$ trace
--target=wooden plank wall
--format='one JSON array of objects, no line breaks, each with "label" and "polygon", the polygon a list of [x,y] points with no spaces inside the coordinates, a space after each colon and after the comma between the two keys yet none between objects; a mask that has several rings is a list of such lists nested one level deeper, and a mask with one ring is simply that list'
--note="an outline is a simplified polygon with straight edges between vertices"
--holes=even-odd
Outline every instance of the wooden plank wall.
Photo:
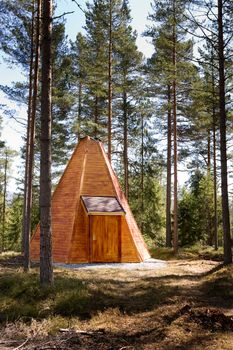
[{"label": "wooden plank wall", "polygon": [[146,259],[150,258],[150,255],[133,215],[130,208],[125,196],[121,188],[117,177],[115,173],[112,168],[105,151],[103,146],[100,142],[99,145],[102,151],[103,156],[105,160],[105,163],[108,169],[111,181],[114,185],[115,192],[120,202],[126,213],[125,217],[122,221],[122,261],[125,262],[130,258],[133,263],[133,258],[135,259],[134,261],[143,261]]},{"label": "wooden plank wall", "polygon": [[[56,262],[68,262],[69,253],[74,223],[77,200],[76,194],[80,186],[81,175],[82,167],[85,155],[85,145],[86,141],[82,140],[74,152],[54,192],[52,199],[52,234],[53,260]],[[39,247],[39,234],[40,236],[39,225],[31,241],[31,259],[38,261],[40,256]]]},{"label": "wooden plank wall", "polygon": [[80,200],[78,201],[77,210],[77,214],[75,224],[73,228],[72,240],[71,240],[69,256],[68,262],[71,263],[81,263],[88,262],[89,260],[89,234],[88,217],[84,210],[83,205],[82,205]]},{"label": "wooden plank wall", "polygon": [[[120,187],[117,177],[113,171],[106,154],[101,143],[87,137],[80,141],[74,152],[52,197],[52,230],[53,252],[53,258],[55,262],[74,263],[88,262],[89,258],[89,239],[88,218],[81,203],[80,195],[99,196],[117,196],[121,204],[126,212],[126,216],[121,218],[121,262],[136,262],[144,260],[150,256],[125,197]],[[31,241],[31,256],[32,260],[39,260],[39,225]]]},{"label": "wooden plank wall", "polygon": [[85,213],[81,202],[80,195],[99,196],[110,196],[115,195],[114,189],[105,164],[103,159],[101,150],[98,146],[99,142],[91,139],[86,139],[86,145],[85,143],[86,151],[86,157],[83,176],[83,180],[79,190],[79,197],[77,201],[76,218],[73,234],[70,253],[69,262],[71,263],[88,262],[89,256],[89,244],[87,228],[87,218],[85,218]]}]

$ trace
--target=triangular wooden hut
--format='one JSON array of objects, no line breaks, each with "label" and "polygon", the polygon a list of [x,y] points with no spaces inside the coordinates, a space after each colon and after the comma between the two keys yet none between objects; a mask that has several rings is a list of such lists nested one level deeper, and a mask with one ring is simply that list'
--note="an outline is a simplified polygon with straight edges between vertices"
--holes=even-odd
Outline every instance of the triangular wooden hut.
[{"label": "triangular wooden hut", "polygon": [[[117,178],[112,168],[101,142],[95,140],[89,137],[85,137],[78,144],[54,192],[52,199],[52,227],[53,261],[67,263],[100,262],[141,262],[150,257],[142,236],[133,216],[126,199],[121,189]],[[40,255],[39,238],[40,240],[39,224],[31,240],[31,260],[38,261]]]}]

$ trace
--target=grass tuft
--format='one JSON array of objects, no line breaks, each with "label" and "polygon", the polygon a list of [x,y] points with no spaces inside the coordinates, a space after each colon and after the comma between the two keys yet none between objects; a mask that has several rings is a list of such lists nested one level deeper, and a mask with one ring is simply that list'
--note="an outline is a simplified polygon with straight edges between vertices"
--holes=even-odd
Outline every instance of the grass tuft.
[{"label": "grass tuft", "polygon": [[179,248],[178,254],[174,254],[173,248],[161,247],[152,247],[150,250],[151,256],[156,259],[167,260],[182,259],[180,260],[187,259],[193,259],[191,260],[198,259],[208,260],[219,261],[223,261],[223,250],[224,249],[220,248],[216,251],[213,247],[204,247],[199,245],[195,245],[190,247],[185,247]]}]

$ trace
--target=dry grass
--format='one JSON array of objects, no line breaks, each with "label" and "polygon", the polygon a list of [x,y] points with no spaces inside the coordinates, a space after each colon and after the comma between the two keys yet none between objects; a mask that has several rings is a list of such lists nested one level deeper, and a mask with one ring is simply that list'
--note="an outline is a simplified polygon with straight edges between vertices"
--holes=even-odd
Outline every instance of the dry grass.
[{"label": "dry grass", "polygon": [[[233,267],[222,267],[217,261],[197,260],[177,260],[169,261],[167,268],[156,270],[138,271],[110,269],[98,270],[73,270],[55,269],[55,287],[43,291],[39,287],[37,277],[38,271],[34,268],[29,276],[25,276],[18,266],[7,265],[5,257],[0,272],[0,316],[2,320],[0,338],[4,347],[9,349],[15,346],[15,341],[19,344],[28,338],[28,341],[22,349],[90,349],[108,350],[113,349],[123,350],[142,349],[174,350],[201,349],[211,350],[232,349],[233,339],[233,330],[230,317],[223,317],[233,315]],[[71,330],[63,334],[58,332],[62,327]],[[76,333],[77,329],[88,333]]]}]

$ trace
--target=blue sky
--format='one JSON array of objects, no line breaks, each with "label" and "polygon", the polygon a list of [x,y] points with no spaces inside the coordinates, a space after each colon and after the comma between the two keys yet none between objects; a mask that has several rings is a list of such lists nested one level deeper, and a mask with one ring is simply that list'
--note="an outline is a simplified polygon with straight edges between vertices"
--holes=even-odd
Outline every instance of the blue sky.
[{"label": "blue sky", "polygon": [[[151,8],[150,4],[152,0],[129,0],[129,4],[131,9],[132,21],[132,27],[139,33],[137,42],[139,49],[143,52],[145,56],[150,56],[152,52],[152,46],[147,43],[145,38],[141,38],[141,34],[145,29],[148,22],[147,19],[148,14]],[[65,12],[69,12],[74,11],[74,13],[66,16],[67,22],[66,29],[67,27],[67,33],[71,39],[75,39],[76,33],[82,30],[82,27],[85,23],[85,18],[84,13],[81,12],[75,3],[71,0],[59,0],[57,3],[58,8],[56,13],[61,14]],[[84,0],[78,0],[77,2],[81,5],[84,10],[86,1]]]},{"label": "blue sky", "polygon": [[[149,12],[151,8],[150,4],[152,0],[128,0],[131,8],[132,22],[132,26],[138,33],[137,44],[140,51],[142,51],[145,56],[149,57],[152,53],[153,49],[149,42],[149,39],[142,37],[142,34],[145,29],[148,22],[147,17]],[[71,0],[57,0],[57,16],[67,12],[75,12],[65,16],[66,20],[66,30],[68,35],[71,40],[75,39],[77,32],[83,31],[82,27],[84,26],[85,22],[85,18],[84,13],[82,13],[75,3]],[[9,84],[13,81],[21,80],[22,76],[20,70],[16,67],[10,67],[7,65],[4,57],[0,56],[0,68],[1,84]],[[85,9],[86,0],[78,0],[77,2]]]}]

